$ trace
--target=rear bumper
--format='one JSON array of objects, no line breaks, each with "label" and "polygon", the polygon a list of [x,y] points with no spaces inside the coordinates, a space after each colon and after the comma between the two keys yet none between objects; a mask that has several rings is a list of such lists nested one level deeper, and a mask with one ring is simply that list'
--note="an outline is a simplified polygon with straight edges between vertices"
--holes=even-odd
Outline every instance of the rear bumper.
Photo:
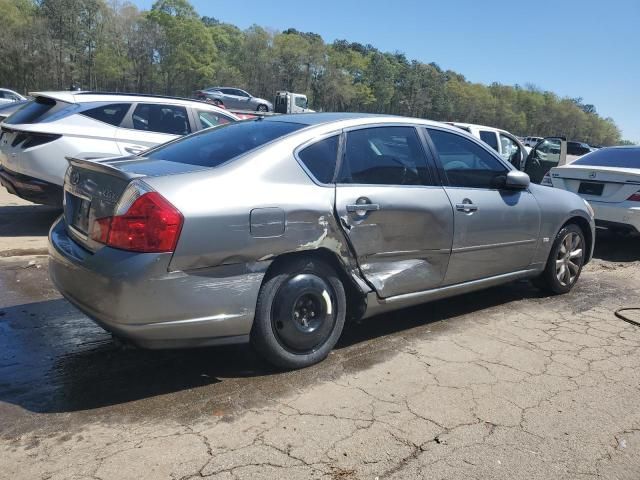
[{"label": "rear bumper", "polygon": [[640,231],[640,205],[636,202],[626,202],[610,204],[602,202],[597,202],[591,201],[590,204],[593,208],[595,212],[595,218],[597,226],[606,227],[626,228],[633,231]]},{"label": "rear bumper", "polygon": [[13,172],[4,168],[0,167],[0,182],[9,192],[30,202],[58,207],[62,207],[63,193],[63,189],[58,185],[54,184],[28,176]]},{"label": "rear bumper", "polygon": [[138,254],[105,247],[95,253],[87,252],[67,235],[65,223],[62,218],[54,224],[49,234],[50,277],[56,287],[66,299],[106,330],[145,348],[176,348],[246,342],[251,331],[258,294],[267,264],[248,272],[246,265],[223,266],[188,272],[171,272],[167,271],[172,254]]}]

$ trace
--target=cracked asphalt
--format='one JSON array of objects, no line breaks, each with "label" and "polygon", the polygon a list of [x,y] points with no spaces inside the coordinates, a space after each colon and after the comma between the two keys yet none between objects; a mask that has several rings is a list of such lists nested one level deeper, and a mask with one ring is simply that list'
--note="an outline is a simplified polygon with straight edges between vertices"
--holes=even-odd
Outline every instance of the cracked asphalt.
[{"label": "cracked asphalt", "polygon": [[596,256],[571,294],[546,298],[525,281],[380,316],[347,328],[338,347],[325,362],[305,370],[283,373],[267,367],[246,346],[173,351],[147,351],[124,348],[59,297],[48,280],[46,256],[18,256],[22,236],[41,243],[39,227],[25,228],[10,241],[8,224],[27,217],[38,223],[52,214],[40,207],[0,209],[0,251],[0,288],[0,479],[249,479],[272,478],[364,479],[453,478],[490,479],[640,479],[640,329],[613,316],[614,309],[640,306],[640,238],[600,236]]}]

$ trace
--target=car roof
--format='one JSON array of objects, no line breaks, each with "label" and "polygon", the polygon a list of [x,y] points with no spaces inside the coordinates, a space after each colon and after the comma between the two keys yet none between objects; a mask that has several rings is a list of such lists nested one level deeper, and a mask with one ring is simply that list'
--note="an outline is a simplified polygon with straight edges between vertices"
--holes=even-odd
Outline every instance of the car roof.
[{"label": "car roof", "polygon": [[142,101],[158,103],[165,103],[169,101],[176,104],[191,104],[196,103],[210,105],[210,103],[198,100],[188,98],[147,94],[132,93],[112,92],[76,91],[42,91],[38,92],[30,92],[30,96],[38,96],[50,98],[71,103],[86,103],[100,101],[112,101],[116,100],[137,101]]},{"label": "car roof", "polygon": [[79,91],[43,91],[41,92],[30,92],[29,95],[36,97],[44,97],[68,103],[86,103],[112,101],[131,102],[138,102],[192,106],[196,105],[201,106],[205,106],[211,110],[220,112],[238,120],[240,119],[234,114],[225,109],[216,106],[208,102],[187,98],[135,93]]},{"label": "car roof", "polygon": [[498,128],[484,125],[468,123],[458,122],[445,122],[448,124],[458,127],[466,127],[468,128],[473,127],[490,131],[506,133],[510,133],[508,131]]},{"label": "car roof", "polygon": [[314,126],[338,122],[353,123],[419,123],[427,125],[450,126],[438,122],[417,118],[378,114],[347,112],[328,112],[324,113],[306,113],[290,114],[267,116],[263,118],[264,121],[275,122],[286,122],[302,124],[310,126]]}]

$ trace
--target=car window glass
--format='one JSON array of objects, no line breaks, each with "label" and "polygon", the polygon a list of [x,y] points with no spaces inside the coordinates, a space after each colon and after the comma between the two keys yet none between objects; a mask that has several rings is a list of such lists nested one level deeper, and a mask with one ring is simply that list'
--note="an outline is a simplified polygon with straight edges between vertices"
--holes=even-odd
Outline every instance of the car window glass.
[{"label": "car window glass", "polygon": [[336,135],[331,137],[321,140],[301,150],[298,154],[300,159],[315,179],[321,183],[332,183],[336,165],[339,136]]},{"label": "car window glass", "polygon": [[428,129],[430,135],[448,179],[449,185],[457,187],[476,188],[496,188],[500,185],[500,181],[506,174],[506,167],[479,145],[468,139],[456,134],[433,129]]},{"label": "car window glass", "polygon": [[580,143],[576,142],[567,142],[567,154],[569,155],[580,156],[590,152],[590,148],[585,144]]},{"label": "car window glass", "polygon": [[296,97],[294,102],[297,107],[302,108],[306,108],[307,106],[307,99],[303,97]]},{"label": "car window glass", "polygon": [[131,104],[125,103],[119,104],[111,104],[102,106],[84,111],[81,114],[99,121],[107,123],[114,126],[119,126],[129,109]]},{"label": "car window glass", "polygon": [[494,150],[498,151],[498,147],[497,138],[495,132],[488,131],[484,131],[480,130],[480,136],[481,140],[491,146]]},{"label": "car window glass", "polygon": [[74,105],[58,101],[45,97],[37,97],[35,100],[26,104],[5,120],[5,124],[39,123],[51,118],[58,113],[65,113],[67,108],[74,108]]},{"label": "car window glass", "polygon": [[574,165],[596,166],[640,169],[640,148],[634,147],[626,147],[622,148],[607,148],[601,149],[577,159],[573,164]]},{"label": "car window glass", "polygon": [[503,159],[504,160],[510,163],[519,169],[520,168],[521,152],[521,148],[514,140],[507,136],[503,134],[499,134],[500,138],[501,146],[502,153],[500,154]]},{"label": "car window glass", "polygon": [[212,127],[229,123],[233,121],[232,119],[228,117],[217,112],[209,111],[197,110],[197,114],[198,120],[202,129],[210,128]]},{"label": "car window glass", "polygon": [[156,104],[138,104],[133,113],[132,117],[134,128],[139,130],[176,135],[185,135],[191,132],[188,120],[186,108],[179,106]]},{"label": "car window glass", "polygon": [[274,140],[304,127],[304,124],[278,121],[254,121],[233,122],[213,129],[208,129],[187,137],[160,146],[145,153],[146,158],[165,160],[173,162],[209,167],[214,167]]},{"label": "car window glass", "polygon": [[245,92],[241,90],[237,89],[235,90],[235,94],[241,97],[248,98],[249,96],[250,95]]},{"label": "car window glass", "polygon": [[351,184],[405,185],[417,185],[430,183],[425,156],[416,130],[412,127],[377,127],[350,131],[347,135],[344,158],[339,176],[338,183]]}]

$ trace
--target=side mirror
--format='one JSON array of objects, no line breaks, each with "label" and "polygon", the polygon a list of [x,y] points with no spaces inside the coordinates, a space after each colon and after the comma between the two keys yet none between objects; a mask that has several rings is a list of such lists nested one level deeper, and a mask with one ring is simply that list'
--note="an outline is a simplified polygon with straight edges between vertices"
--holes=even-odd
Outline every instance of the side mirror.
[{"label": "side mirror", "polygon": [[530,177],[526,173],[516,170],[512,170],[507,173],[505,184],[505,188],[515,190],[523,190],[529,187],[530,183]]}]

